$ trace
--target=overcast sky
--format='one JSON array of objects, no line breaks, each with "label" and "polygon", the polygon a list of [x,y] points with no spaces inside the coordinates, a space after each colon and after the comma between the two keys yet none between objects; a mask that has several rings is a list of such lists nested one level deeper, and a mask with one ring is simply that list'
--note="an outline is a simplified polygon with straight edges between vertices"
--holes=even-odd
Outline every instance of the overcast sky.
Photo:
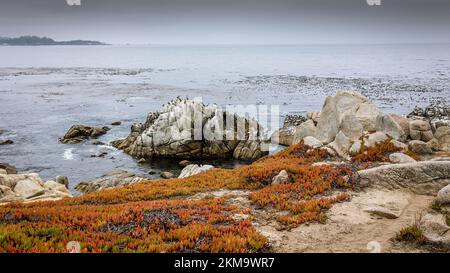
[{"label": "overcast sky", "polygon": [[349,43],[392,43],[415,42],[450,42],[450,0],[382,0],[381,6],[369,6],[365,0],[81,0],[81,6],[68,6],[65,0],[0,0],[0,36],[10,36],[31,35],[48,36],[57,40],[84,39],[97,40],[117,44],[240,44]]}]

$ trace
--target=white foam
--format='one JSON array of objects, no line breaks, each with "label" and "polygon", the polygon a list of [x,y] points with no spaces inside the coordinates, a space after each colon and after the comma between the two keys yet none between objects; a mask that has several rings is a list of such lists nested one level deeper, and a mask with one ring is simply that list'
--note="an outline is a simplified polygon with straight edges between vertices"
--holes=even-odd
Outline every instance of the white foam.
[{"label": "white foam", "polygon": [[73,152],[74,148],[68,148],[70,149],[65,149],[64,154],[63,152],[63,156],[64,160],[72,160],[74,159],[74,155]]}]

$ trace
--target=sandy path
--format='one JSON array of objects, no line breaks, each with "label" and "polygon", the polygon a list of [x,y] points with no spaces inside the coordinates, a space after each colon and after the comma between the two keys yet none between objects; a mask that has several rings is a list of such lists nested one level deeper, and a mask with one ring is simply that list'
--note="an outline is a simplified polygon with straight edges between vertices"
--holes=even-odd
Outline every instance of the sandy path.
[{"label": "sandy path", "polygon": [[[291,230],[276,230],[280,225],[269,216],[274,214],[266,210],[254,209],[247,197],[248,191],[231,191],[223,190],[207,193],[217,197],[232,194],[233,198],[228,201],[232,204],[251,209],[254,217],[254,226],[259,232],[268,238],[274,252],[287,252],[291,253],[310,252],[422,252],[427,250],[421,250],[399,243],[394,243],[390,240],[400,229],[411,224],[423,211],[428,209],[433,198],[434,197],[414,194],[404,190],[393,191],[382,189],[369,188],[361,192],[352,192],[352,201],[334,205],[327,213],[328,219],[326,224],[305,224]],[[395,219],[389,219],[363,211],[372,206],[382,207],[399,216]],[[207,194],[199,194],[193,198],[199,198]]]}]

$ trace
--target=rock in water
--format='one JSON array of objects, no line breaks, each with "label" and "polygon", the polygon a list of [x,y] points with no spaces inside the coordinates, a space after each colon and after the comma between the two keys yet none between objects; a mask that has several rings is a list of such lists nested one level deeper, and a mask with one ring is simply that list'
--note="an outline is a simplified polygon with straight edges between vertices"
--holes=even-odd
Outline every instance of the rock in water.
[{"label": "rock in water", "polygon": [[174,175],[170,172],[166,171],[162,172],[161,171],[160,176],[163,178],[168,179],[173,178]]},{"label": "rock in water", "polygon": [[57,181],[55,182],[63,185],[64,185],[67,189],[69,185],[69,181],[67,177],[65,176],[57,176],[55,180]]},{"label": "rock in water", "polygon": [[105,127],[101,128],[93,127],[82,125],[73,125],[67,132],[64,136],[64,137],[60,139],[61,142],[67,144],[73,144],[81,142],[89,138],[96,138],[100,136],[101,135],[106,134],[109,129],[109,128]]},{"label": "rock in water", "polygon": [[450,183],[450,161],[421,161],[421,162],[386,165],[359,171],[354,174],[354,178],[359,182],[360,186],[370,186],[370,185],[388,188],[389,189],[397,189],[406,188],[417,194],[434,195],[442,188]]},{"label": "rock in water", "polygon": [[222,111],[217,105],[207,105],[191,100],[185,100],[177,99],[164,106],[160,112],[150,113],[145,123],[141,124],[133,124],[130,135],[125,139],[117,140],[110,143],[115,147],[133,156],[140,158],[160,157],[181,158],[232,158],[246,160],[254,160],[268,153],[266,137],[262,127],[254,120],[250,120],[231,113]]},{"label": "rock in water", "polygon": [[192,176],[200,173],[205,172],[209,170],[214,168],[214,166],[210,165],[203,165],[191,164],[189,165],[188,165],[184,168],[183,169],[178,177],[179,178],[184,178]]},{"label": "rock in water", "polygon": [[15,143],[13,141],[8,139],[9,140],[0,141],[0,145],[10,145]]}]

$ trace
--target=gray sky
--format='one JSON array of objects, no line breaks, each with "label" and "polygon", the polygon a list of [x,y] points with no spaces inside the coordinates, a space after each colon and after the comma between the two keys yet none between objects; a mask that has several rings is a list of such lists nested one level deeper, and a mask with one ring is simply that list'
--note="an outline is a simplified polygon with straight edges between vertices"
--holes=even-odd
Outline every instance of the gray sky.
[{"label": "gray sky", "polygon": [[83,39],[98,40],[110,43],[155,44],[254,44],[329,43],[392,43],[415,42],[450,42],[450,0],[382,0],[382,6],[368,6],[365,0],[81,0],[81,7],[68,6],[65,0],[0,0],[0,36],[10,36],[31,35],[48,36],[57,40]]}]

